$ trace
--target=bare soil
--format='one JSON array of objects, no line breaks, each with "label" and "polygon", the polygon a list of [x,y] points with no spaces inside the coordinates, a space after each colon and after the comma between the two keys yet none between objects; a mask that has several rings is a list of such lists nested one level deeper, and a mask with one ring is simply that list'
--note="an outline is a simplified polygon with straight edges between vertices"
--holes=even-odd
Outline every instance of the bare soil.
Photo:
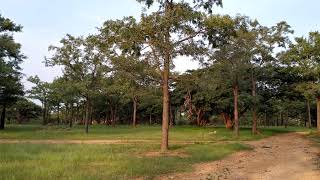
[{"label": "bare soil", "polygon": [[296,133],[290,133],[281,135],[274,136],[257,141],[245,142],[254,148],[254,150],[235,153],[222,160],[194,165],[194,172],[171,174],[157,177],[156,179],[168,179],[191,180],[204,179],[220,180],[224,179],[241,180],[320,180],[320,149],[316,147],[306,138],[302,134]]}]

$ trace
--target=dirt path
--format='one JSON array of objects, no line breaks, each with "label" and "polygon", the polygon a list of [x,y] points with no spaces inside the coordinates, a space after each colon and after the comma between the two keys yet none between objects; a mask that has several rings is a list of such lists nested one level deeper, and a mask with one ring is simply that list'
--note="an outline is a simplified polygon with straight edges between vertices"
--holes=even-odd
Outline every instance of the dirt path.
[{"label": "dirt path", "polygon": [[246,143],[254,147],[254,151],[249,151],[236,153],[222,160],[195,165],[195,171],[191,173],[186,173],[172,174],[161,176],[155,179],[188,179],[193,180],[197,179],[210,180],[208,179],[216,180],[221,179],[244,180],[320,180],[320,150],[313,146],[311,142],[300,134],[294,133],[282,134],[284,135],[275,136],[258,141],[250,142]]}]

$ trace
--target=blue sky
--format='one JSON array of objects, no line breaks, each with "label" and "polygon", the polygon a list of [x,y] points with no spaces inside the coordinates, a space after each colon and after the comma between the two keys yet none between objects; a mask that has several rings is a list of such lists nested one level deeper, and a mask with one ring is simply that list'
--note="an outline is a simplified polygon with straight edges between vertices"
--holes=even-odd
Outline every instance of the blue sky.
[{"label": "blue sky", "polygon": [[[108,19],[119,19],[125,16],[132,16],[139,17],[141,10],[141,6],[134,0],[38,0],[0,0],[0,12],[3,16],[7,17],[24,26],[23,33],[16,35],[16,40],[22,44],[22,51],[29,58],[22,64],[23,72],[26,76],[37,75],[43,80],[50,81],[56,76],[62,73],[56,68],[46,68],[43,63],[44,56],[49,56],[47,49],[49,45],[57,45],[60,39],[68,33],[74,35],[85,35],[96,32],[96,27],[101,26],[104,21]],[[288,22],[295,31],[295,36],[307,35],[308,31],[320,30],[320,0],[223,0],[223,9],[217,8],[215,12],[233,15],[240,14],[249,16],[254,19],[258,19],[261,24],[270,26],[280,21],[284,20]],[[176,66],[178,71],[184,71],[184,70],[197,67],[197,62],[185,62],[181,59],[176,61]],[[30,84],[25,82],[26,88],[30,88]]]}]

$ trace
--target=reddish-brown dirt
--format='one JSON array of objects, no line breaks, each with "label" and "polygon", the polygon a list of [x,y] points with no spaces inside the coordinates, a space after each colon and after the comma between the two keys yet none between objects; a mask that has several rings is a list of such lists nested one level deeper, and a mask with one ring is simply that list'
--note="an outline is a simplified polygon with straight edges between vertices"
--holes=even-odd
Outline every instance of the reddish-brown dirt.
[{"label": "reddish-brown dirt", "polygon": [[275,136],[258,141],[248,142],[246,143],[252,146],[255,150],[235,153],[222,160],[206,163],[194,165],[194,172],[171,174],[157,177],[156,179],[164,179],[195,180],[199,179],[208,180],[210,179],[215,180],[229,179],[236,180],[320,180],[320,151],[318,147],[313,146],[311,142],[300,134],[294,133],[282,134],[284,135]]}]

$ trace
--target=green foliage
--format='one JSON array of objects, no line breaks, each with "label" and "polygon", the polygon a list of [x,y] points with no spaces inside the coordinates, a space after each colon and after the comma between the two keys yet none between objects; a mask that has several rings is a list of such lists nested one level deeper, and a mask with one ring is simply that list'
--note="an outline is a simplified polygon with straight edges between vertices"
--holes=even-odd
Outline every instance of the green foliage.
[{"label": "green foliage", "polygon": [[19,96],[23,95],[23,86],[20,81],[21,79],[20,64],[25,57],[20,50],[22,46],[14,41],[13,33],[21,31],[22,27],[19,25],[17,25],[9,19],[3,17],[0,13],[0,105],[2,105],[2,112],[0,120],[0,129],[4,129],[5,118],[6,112],[6,107],[16,102]]}]

